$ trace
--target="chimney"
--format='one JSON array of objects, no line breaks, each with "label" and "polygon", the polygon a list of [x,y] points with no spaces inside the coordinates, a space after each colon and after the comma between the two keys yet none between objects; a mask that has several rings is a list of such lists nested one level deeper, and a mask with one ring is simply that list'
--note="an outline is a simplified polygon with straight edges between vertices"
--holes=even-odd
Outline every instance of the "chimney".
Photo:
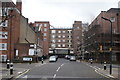
[{"label": "chimney", "polygon": [[16,7],[20,12],[21,14],[22,12],[22,0],[17,0],[16,3]]}]

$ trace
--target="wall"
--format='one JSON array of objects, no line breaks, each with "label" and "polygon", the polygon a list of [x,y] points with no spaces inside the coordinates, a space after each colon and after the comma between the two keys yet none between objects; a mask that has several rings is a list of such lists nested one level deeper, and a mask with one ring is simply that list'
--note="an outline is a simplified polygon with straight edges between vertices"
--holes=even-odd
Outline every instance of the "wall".
[{"label": "wall", "polygon": [[36,35],[35,31],[33,31],[31,27],[28,25],[27,20],[27,19],[22,16],[21,17],[20,31],[20,43],[36,43]]}]

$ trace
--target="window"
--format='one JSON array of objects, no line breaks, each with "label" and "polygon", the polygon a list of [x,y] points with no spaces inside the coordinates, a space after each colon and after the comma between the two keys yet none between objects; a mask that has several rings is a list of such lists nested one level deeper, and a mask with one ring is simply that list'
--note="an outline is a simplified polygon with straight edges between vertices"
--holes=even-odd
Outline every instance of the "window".
[{"label": "window", "polygon": [[48,31],[47,30],[47,28],[44,28],[44,32]]},{"label": "window", "polygon": [[64,33],[65,33],[65,31],[61,31]]},{"label": "window", "polygon": [[36,24],[36,26],[37,28],[39,24]]},{"label": "window", "polygon": [[65,40],[61,40],[64,42],[65,42]]},{"label": "window", "polygon": [[65,47],[65,44],[62,44],[62,47]]},{"label": "window", "polygon": [[8,27],[8,20],[6,20],[6,21],[1,23],[0,26],[3,27]]},{"label": "window", "polygon": [[58,42],[61,42],[61,40],[58,40]]},{"label": "window", "polygon": [[52,35],[52,38],[55,38],[55,35]]},{"label": "window", "polygon": [[45,34],[44,32],[44,36],[47,36],[46,32]]},{"label": "window", "polygon": [[52,30],[51,33],[56,33],[56,30]]},{"label": "window", "polygon": [[52,40],[52,43],[55,43],[56,41],[57,40]]},{"label": "window", "polygon": [[59,38],[61,38],[60,34],[58,37]]},{"label": "window", "polygon": [[7,50],[7,43],[0,43],[0,50]]},{"label": "window", "polygon": [[58,47],[61,47],[60,43],[59,45],[58,43]]},{"label": "window", "polygon": [[58,33],[61,33],[61,31],[58,31]]},{"label": "window", "polygon": [[0,32],[0,39],[7,39],[8,37],[8,32]]},{"label": "window", "polygon": [[44,24],[44,27],[47,27],[47,24]]},{"label": "window", "polygon": [[54,48],[56,47],[56,44],[51,44],[51,47]]},{"label": "window", "polygon": [[44,38],[44,42],[45,41],[48,39]]},{"label": "window", "polygon": [[65,35],[61,36],[64,38],[65,38]]}]

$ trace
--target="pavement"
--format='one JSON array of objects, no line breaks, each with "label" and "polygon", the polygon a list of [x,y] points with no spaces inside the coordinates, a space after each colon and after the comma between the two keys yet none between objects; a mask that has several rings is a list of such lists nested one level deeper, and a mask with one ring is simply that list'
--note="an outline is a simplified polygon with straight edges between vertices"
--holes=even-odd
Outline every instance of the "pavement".
[{"label": "pavement", "polygon": [[[92,68],[94,68],[96,72],[104,76],[108,76],[110,78],[118,78],[116,79],[120,80],[120,73],[119,75],[120,71],[120,65],[113,65],[112,72],[111,76],[109,73],[110,68],[109,70],[109,64],[107,64],[107,68],[105,71],[103,66],[105,65],[104,64],[100,64],[96,63],[90,64],[89,62],[85,62],[83,61],[81,62],[87,65]],[[13,73],[13,75],[10,75],[10,69],[6,69],[6,67],[0,67],[0,78],[1,80],[5,80],[15,78],[23,73],[28,71],[29,69],[23,67],[21,68],[14,68]],[[32,64],[30,65],[33,65],[38,64],[36,63]],[[80,62],[82,61],[77,61]],[[1,62],[0,64],[2,64]]]},{"label": "pavement", "polygon": [[1,67],[0,68],[0,75],[1,73],[0,78],[1,80],[5,80],[14,78],[23,73],[27,71],[29,69],[21,68],[13,68],[13,73],[14,74],[10,75],[10,69],[5,68]]},{"label": "pavement", "polygon": [[[32,64],[26,63],[14,63],[13,68],[13,73],[14,74],[10,75],[10,69],[7,69],[6,63],[0,63],[0,80],[13,80],[11,79],[16,78],[23,73],[28,72],[26,71],[30,71],[28,70],[32,68],[35,66],[37,66],[37,64],[41,64],[41,62],[37,63],[30,63]],[[44,63],[47,63],[48,61],[49,60],[45,60]],[[23,66],[20,64],[24,64],[24,66]],[[17,65],[19,66],[16,66]]]},{"label": "pavement", "polygon": [[[92,63],[92,64],[88,62],[82,61],[82,63],[83,63],[94,69],[95,69],[95,71],[101,75],[106,76],[109,78],[115,78],[119,80],[120,80],[120,63],[119,65],[117,64],[113,64],[112,67],[112,74],[110,74],[110,70],[109,65],[111,64],[106,64],[106,70],[104,70],[104,64],[96,63]],[[80,62],[79,60],[78,62]]]}]

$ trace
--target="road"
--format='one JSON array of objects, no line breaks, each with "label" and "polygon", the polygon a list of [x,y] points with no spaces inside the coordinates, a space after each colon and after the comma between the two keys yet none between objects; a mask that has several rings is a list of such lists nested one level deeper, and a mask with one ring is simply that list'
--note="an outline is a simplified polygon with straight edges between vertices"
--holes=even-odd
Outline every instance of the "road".
[{"label": "road", "polygon": [[110,80],[105,77],[106,76],[101,75],[95,71],[95,69],[90,67],[90,66],[87,65],[82,62],[79,62],[75,61],[77,62],[67,60],[65,59],[58,59],[58,61],[56,62],[48,63],[50,62],[42,64],[40,63],[36,64],[33,68],[31,68],[25,73],[24,73],[18,77],[17,77],[18,79],[16,80],[34,80],[32,79],[38,80],[36,79],[41,80],[65,80],[63,79],[68,80],[101,80],[102,77],[102,80]]}]

